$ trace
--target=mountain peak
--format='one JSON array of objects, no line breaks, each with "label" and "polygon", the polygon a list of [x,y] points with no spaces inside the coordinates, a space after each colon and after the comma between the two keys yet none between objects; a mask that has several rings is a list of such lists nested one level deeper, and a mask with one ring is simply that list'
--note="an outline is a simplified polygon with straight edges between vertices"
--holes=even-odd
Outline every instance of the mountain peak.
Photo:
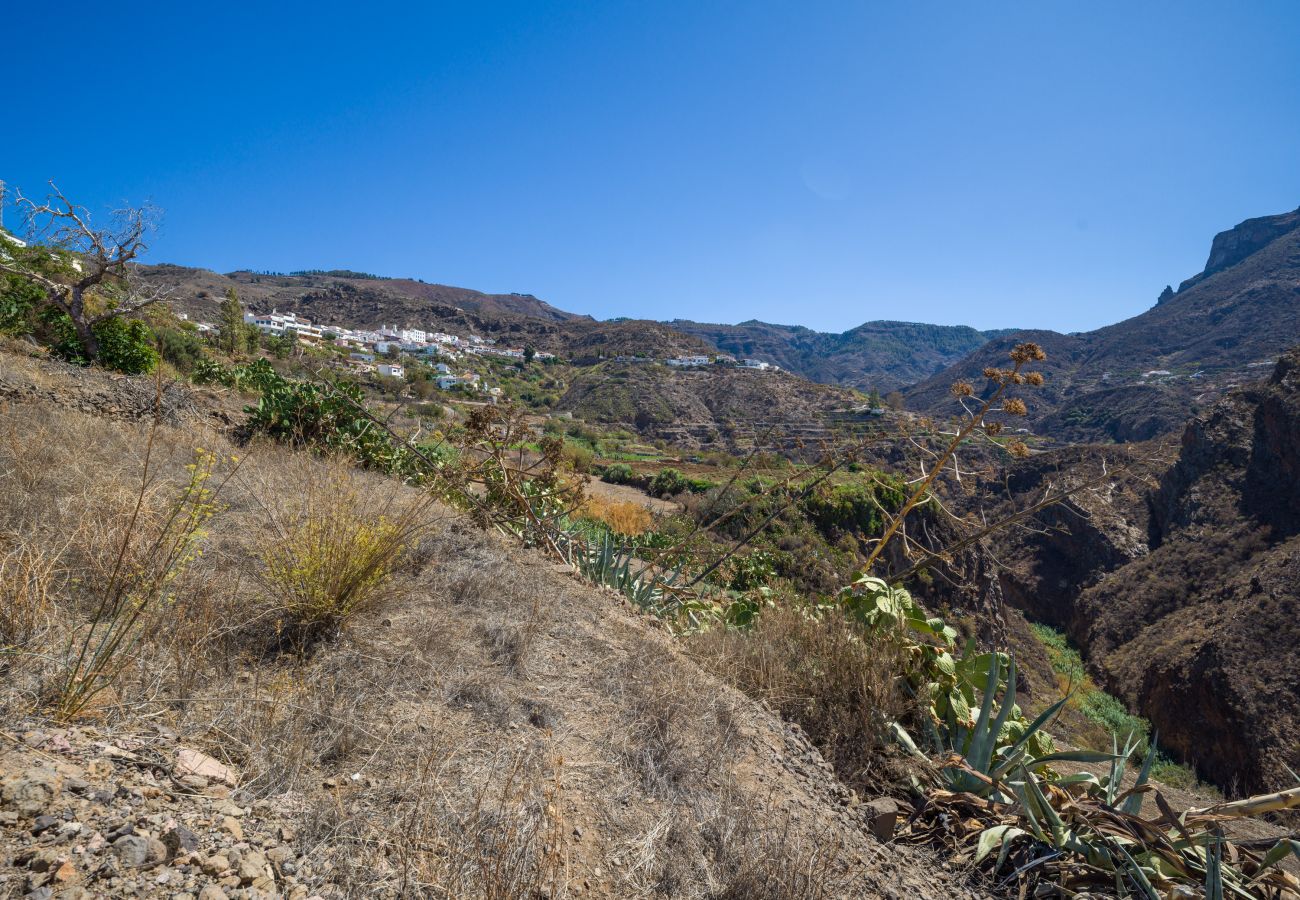
[{"label": "mountain peak", "polygon": [[1211,275],[1235,265],[1266,246],[1276,239],[1300,228],[1300,208],[1290,212],[1245,220],[1233,228],[1219,233],[1213,239],[1209,257],[1203,271],[1182,283],[1179,288],[1180,292],[1198,283]]}]

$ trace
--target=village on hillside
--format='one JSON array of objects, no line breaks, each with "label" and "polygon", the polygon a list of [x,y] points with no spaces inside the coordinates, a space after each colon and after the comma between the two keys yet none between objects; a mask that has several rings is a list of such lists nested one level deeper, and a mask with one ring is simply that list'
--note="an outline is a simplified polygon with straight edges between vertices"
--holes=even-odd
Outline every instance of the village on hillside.
[{"label": "village on hillside", "polygon": [[[408,326],[382,325],[377,329],[361,329],[329,324],[318,324],[292,313],[268,313],[245,312],[244,322],[271,337],[281,338],[291,336],[301,343],[312,345],[324,342],[350,349],[345,365],[359,374],[371,373],[383,377],[403,379],[407,376],[401,359],[407,357],[431,364],[437,373],[435,382],[441,391],[484,392],[494,401],[502,394],[500,388],[487,386],[480,374],[465,367],[466,357],[488,357],[529,362],[535,359],[544,363],[556,359],[555,354],[528,347],[503,347],[494,339],[473,335],[463,336]],[[712,355],[681,355],[663,358],[640,356],[617,356],[612,361],[635,363],[660,363],[679,370],[720,366],[761,372],[779,372],[780,366],[754,358],[738,359],[730,354],[720,353]],[[214,332],[218,326],[207,322],[194,322],[199,333]]]}]

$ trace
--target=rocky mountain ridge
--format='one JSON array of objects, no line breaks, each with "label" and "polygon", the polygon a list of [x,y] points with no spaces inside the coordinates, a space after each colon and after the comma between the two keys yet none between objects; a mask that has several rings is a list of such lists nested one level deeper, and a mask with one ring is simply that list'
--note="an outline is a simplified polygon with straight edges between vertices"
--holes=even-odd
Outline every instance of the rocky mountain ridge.
[{"label": "rocky mountain ridge", "polygon": [[1205,271],[1184,282],[1177,293],[1166,292],[1156,306],[1128,320],[1090,332],[1067,335],[1054,332],[1024,332],[990,341],[950,368],[907,389],[909,407],[945,417],[957,410],[948,388],[958,379],[979,383],[982,369],[1000,364],[1010,346],[1021,339],[1033,339],[1047,348],[1049,386],[1034,396],[1029,419],[1038,432],[1066,440],[1133,441],[1177,431],[1189,415],[1209,407],[1227,392],[1256,380],[1300,335],[1300,211],[1250,220],[1215,237]]},{"label": "rocky mountain ridge", "polygon": [[1067,629],[1107,688],[1153,722],[1162,744],[1196,766],[1201,775],[1233,793],[1280,789],[1292,783],[1286,768],[1300,765],[1300,611],[1295,587],[1300,576],[1300,350],[1285,354],[1266,381],[1234,392],[1187,424],[1178,447],[1074,448],[1026,462],[1013,471],[1009,484],[1026,496],[1043,477],[1080,478],[1102,465],[1133,467],[1151,487],[1086,492],[1040,516],[1040,531],[1008,533],[998,555],[1013,562],[1001,576],[1004,596],[1033,619]]}]

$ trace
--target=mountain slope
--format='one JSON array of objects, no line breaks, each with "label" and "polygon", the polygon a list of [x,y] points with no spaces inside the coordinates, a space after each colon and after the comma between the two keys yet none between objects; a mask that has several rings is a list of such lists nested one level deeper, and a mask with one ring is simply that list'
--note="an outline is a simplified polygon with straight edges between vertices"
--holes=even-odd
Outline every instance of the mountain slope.
[{"label": "mountain slope", "polygon": [[187,312],[210,315],[229,288],[235,288],[247,307],[262,313],[276,308],[283,312],[296,312],[318,320],[365,327],[423,321],[430,315],[450,317],[466,314],[503,319],[521,317],[553,322],[565,322],[585,318],[558,309],[533,296],[524,294],[488,294],[468,289],[399,278],[384,278],[340,270],[291,274],[264,274],[243,270],[222,275],[209,270],[164,264],[140,267],[138,275],[146,281],[173,289],[178,307]]},{"label": "mountain slope", "polygon": [[634,363],[607,362],[587,369],[576,376],[557,407],[589,422],[624,425],[684,447],[724,447],[732,451],[745,447],[761,433],[769,443],[794,450],[801,439],[813,448],[817,439],[830,436],[834,416],[860,404],[860,398],[847,389],[819,384],[790,373],[762,373],[730,367],[712,366],[696,370],[683,370],[646,362]]},{"label": "mountain slope", "polygon": [[719,350],[740,357],[757,357],[819,382],[886,392],[912,384],[951,364],[1001,332],[981,332],[965,326],[944,326],[892,321],[873,321],[840,334],[819,332],[800,326],[776,325],[753,320],[734,325],[708,324],[679,319],[668,323],[677,330],[700,337]]},{"label": "mountain slope", "polygon": [[[1204,272],[1184,282],[1177,292],[1166,292],[1155,307],[1126,321],[1077,336],[1033,332],[1048,350],[1050,384],[1031,404],[1031,419],[1042,432],[1072,439],[1115,440],[1141,439],[1177,429],[1190,413],[1206,407],[1229,389],[1258,377],[1258,368],[1271,363],[1300,335],[1300,211],[1296,212],[1250,220],[1216,236]],[[940,415],[957,410],[947,392],[955,380],[976,380],[984,367],[1003,364],[1008,347],[1023,338],[1021,334],[988,343],[952,367],[908,389],[909,406]]]}]

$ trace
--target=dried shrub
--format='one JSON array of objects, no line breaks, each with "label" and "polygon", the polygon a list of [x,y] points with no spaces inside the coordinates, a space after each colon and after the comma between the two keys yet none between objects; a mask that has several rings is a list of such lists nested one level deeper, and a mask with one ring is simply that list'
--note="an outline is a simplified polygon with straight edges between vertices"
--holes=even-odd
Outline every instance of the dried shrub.
[{"label": "dried shrub", "polygon": [[718,629],[693,637],[687,648],[701,665],[801,726],[843,780],[852,785],[863,785],[881,760],[888,740],[887,723],[901,718],[907,704],[896,683],[896,675],[903,669],[897,644],[872,638],[854,623],[836,614],[818,618],[796,608],[779,607],[765,611],[751,629]]},{"label": "dried shrub", "polygon": [[0,559],[0,652],[21,650],[29,646],[35,638],[49,627],[54,616],[53,593],[57,567],[59,563],[58,553],[13,534],[8,540],[0,539],[0,547],[11,547]]},{"label": "dried shrub", "polygon": [[653,515],[645,506],[634,501],[618,501],[594,496],[587,499],[581,511],[581,515],[587,518],[602,522],[607,525],[616,533],[627,536],[638,536],[651,529],[654,523]]},{"label": "dried shrub", "polygon": [[412,548],[428,527],[431,501],[423,497],[402,499],[391,488],[378,504],[365,495],[338,463],[310,475],[298,495],[282,498],[266,510],[275,541],[262,552],[263,580],[279,601],[277,634],[300,649],[335,633],[357,614],[377,607],[390,596],[391,580],[405,552]]}]

